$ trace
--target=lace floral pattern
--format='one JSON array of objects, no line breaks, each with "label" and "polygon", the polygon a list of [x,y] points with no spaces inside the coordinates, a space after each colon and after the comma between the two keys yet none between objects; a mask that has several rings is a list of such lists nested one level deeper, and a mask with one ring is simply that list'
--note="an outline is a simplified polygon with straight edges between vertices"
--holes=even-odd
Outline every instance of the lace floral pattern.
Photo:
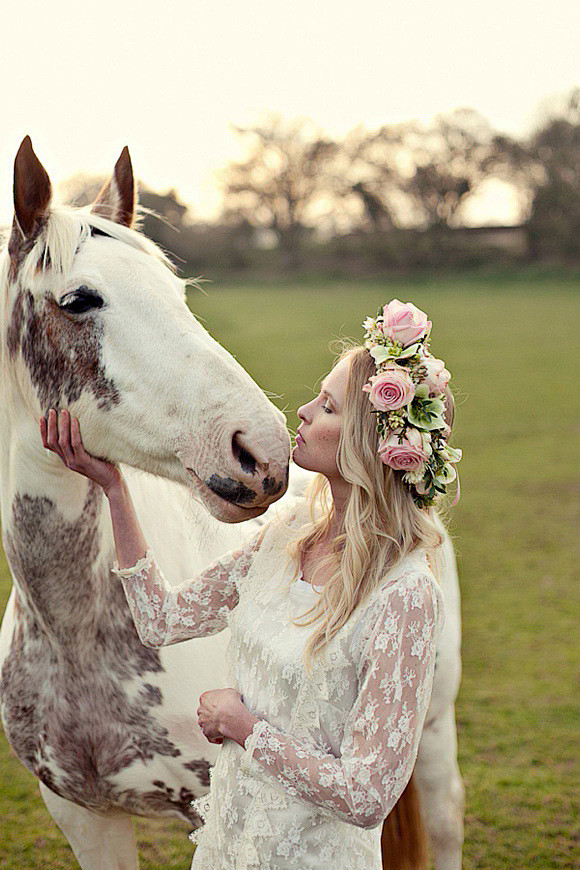
[{"label": "lace floral pattern", "polygon": [[210,794],[195,803],[205,824],[192,838],[198,843],[193,870],[319,868],[380,870],[380,823],[398,800],[411,774],[431,693],[436,645],[442,627],[442,596],[421,552],[409,556],[387,575],[381,589],[352,617],[332,643],[325,658],[317,659],[311,669],[304,668],[303,655],[312,627],[296,625],[295,621],[311,607],[319,592],[297,578],[285,555],[290,528],[276,522],[243,550],[216,563],[195,580],[171,592],[151,559],[134,572],[120,572],[142,638],[162,644],[219,630],[228,622],[231,632],[229,659],[231,685],[240,691],[248,708],[261,718],[243,748],[226,739],[212,773]]},{"label": "lace floral pattern", "polygon": [[150,551],[131,568],[121,569],[115,565],[112,570],[122,580],[127,600],[141,641],[145,646],[156,647],[172,644],[195,637],[208,636],[226,628],[229,611],[237,605],[239,600],[238,586],[246,576],[263,534],[261,530],[243,550],[238,550],[213,562],[205,571],[192,581],[188,580],[176,587],[170,587],[158,568]]},{"label": "lace floral pattern", "polygon": [[[433,582],[416,571],[408,571],[394,587],[384,590],[379,600],[378,615],[371,629],[371,636],[362,654],[356,698],[351,709],[345,712],[339,758],[282,732],[265,722],[250,741],[247,751],[262,770],[273,775],[278,783],[292,795],[311,802],[338,818],[365,828],[377,826],[385,818],[402,792],[412,772],[424,717],[430,699],[438,605]],[[303,692],[302,704],[307,708],[315,704],[318,693],[315,682],[311,692]]]}]

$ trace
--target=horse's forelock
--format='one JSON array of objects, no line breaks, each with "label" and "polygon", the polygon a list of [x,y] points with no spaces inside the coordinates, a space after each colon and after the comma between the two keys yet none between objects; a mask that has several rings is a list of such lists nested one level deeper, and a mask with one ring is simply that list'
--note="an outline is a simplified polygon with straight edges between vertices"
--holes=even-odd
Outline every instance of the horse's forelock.
[{"label": "horse's forelock", "polygon": [[50,266],[56,272],[64,276],[68,274],[72,268],[76,254],[80,246],[87,238],[90,230],[80,218],[79,214],[56,211],[50,214],[43,231],[39,236],[34,246],[23,262],[19,272],[22,284],[29,288],[33,288],[36,274]]},{"label": "horse's forelock", "polygon": [[10,274],[10,267],[2,277],[4,282],[18,276],[20,283],[30,288],[34,288],[34,279],[38,272],[50,267],[56,272],[65,276],[72,268],[75,257],[81,246],[91,235],[91,229],[96,229],[99,233],[117,240],[160,261],[173,272],[173,265],[163,251],[149,239],[136,230],[120,225],[100,216],[84,210],[63,208],[52,209],[42,230],[19,264],[15,274]]},{"label": "horse's forelock", "polygon": [[[159,260],[173,272],[176,268],[164,252],[154,242],[144,235],[136,228],[131,228],[118,224],[91,212],[78,212],[88,224],[89,228],[93,227],[101,232]],[[137,217],[137,228],[139,223],[139,217]]]}]

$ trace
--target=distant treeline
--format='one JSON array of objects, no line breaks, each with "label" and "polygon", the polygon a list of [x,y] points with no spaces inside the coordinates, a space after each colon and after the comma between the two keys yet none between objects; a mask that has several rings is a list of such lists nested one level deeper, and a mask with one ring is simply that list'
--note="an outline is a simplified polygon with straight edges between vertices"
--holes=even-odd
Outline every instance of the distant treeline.
[{"label": "distant treeline", "polygon": [[[470,108],[439,116],[429,128],[410,122],[368,131],[360,126],[339,140],[320,135],[310,121],[268,116],[260,126],[236,129],[248,144],[246,158],[229,164],[221,173],[222,210],[215,223],[197,223],[172,190],[163,196],[141,188],[141,204],[160,217],[145,212],[143,230],[175,257],[182,272],[300,268],[319,271],[370,273],[392,269],[405,270],[421,267],[465,267],[489,262],[540,261],[580,263],[580,89],[574,89],[558,107],[554,106],[526,139],[511,138],[494,130],[485,118]],[[466,227],[463,222],[466,203],[490,178],[510,182],[521,207],[522,221],[515,227]],[[68,183],[68,195],[85,202],[95,193],[83,178],[77,177]]]}]

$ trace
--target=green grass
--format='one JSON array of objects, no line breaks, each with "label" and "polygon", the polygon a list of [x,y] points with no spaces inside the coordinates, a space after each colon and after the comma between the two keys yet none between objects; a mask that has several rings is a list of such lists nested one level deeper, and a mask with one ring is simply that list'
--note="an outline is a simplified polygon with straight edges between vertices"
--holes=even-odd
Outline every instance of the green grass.
[{"label": "green grass", "polygon": [[[360,321],[394,295],[426,310],[433,321],[432,349],[453,371],[458,408],[455,443],[465,449],[461,466],[462,499],[450,518],[461,570],[464,674],[458,706],[460,764],[467,790],[465,869],[568,868],[579,865],[574,797],[579,783],[573,768],[578,755],[577,548],[580,490],[577,459],[580,424],[578,337],[580,325],[579,276],[530,276],[526,279],[503,276],[386,283],[336,281],[281,285],[270,289],[211,286],[206,296],[192,290],[190,304],[208,327],[288,412],[290,426],[296,426],[295,409],[312,395],[312,387],[330,366],[329,339],[343,335],[361,338]],[[73,868],[75,864],[62,836],[53,826],[39,798],[35,782],[3,744],[0,748],[0,866],[7,868]],[[178,823],[138,822],[143,868],[187,869],[192,851]],[[6,598],[10,582],[4,562],[0,564],[0,590]]]}]

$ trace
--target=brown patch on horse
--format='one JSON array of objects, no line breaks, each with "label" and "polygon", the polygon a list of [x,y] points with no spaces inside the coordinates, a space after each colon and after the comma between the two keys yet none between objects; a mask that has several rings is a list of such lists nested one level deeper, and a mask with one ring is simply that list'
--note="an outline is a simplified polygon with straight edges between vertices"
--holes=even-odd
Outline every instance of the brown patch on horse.
[{"label": "brown patch on horse", "polygon": [[13,358],[18,351],[22,334],[25,326],[25,308],[24,301],[25,297],[23,292],[20,292],[17,297],[13,306],[10,321],[8,325],[6,336],[7,345],[10,357]]},{"label": "brown patch on horse", "polygon": [[183,764],[184,768],[195,773],[201,786],[209,788],[210,784],[210,773],[212,766],[206,759],[196,759]]},{"label": "brown patch on horse", "polygon": [[[58,513],[53,502],[47,498],[16,495],[13,501],[11,514],[7,518],[5,534],[5,547],[12,571],[19,583],[28,605],[53,637],[61,635],[60,639],[64,644],[69,640],[70,626],[74,625],[80,630],[89,608],[94,607],[96,594],[92,580],[92,572],[86,568],[96,562],[101,544],[98,523],[103,496],[97,485],[91,482],[88,487],[81,516],[72,523],[66,522]],[[65,585],[59,582],[60,577],[74,574],[74,582]]]},{"label": "brown patch on horse", "polygon": [[48,219],[52,190],[50,179],[46,171],[38,159],[33,149],[30,137],[26,136],[22,142],[16,156],[14,166],[14,183],[13,188],[15,213],[8,248],[11,261],[11,279],[15,276],[22,262],[34,246]]},{"label": "brown patch on horse", "polygon": [[421,809],[420,797],[413,774],[406,788],[393,809],[383,824],[381,841],[382,863],[383,870],[427,870],[427,854],[428,836]]},{"label": "brown patch on horse", "polygon": [[[120,582],[110,574],[108,561],[97,559],[101,544],[98,520],[103,497],[97,486],[89,485],[80,518],[69,523],[49,498],[16,495],[5,531],[6,554],[23,598],[18,609],[12,645],[1,672],[3,716],[7,737],[20,759],[54,792],[93,811],[105,811],[115,806],[143,815],[155,810],[169,814],[180,814],[195,823],[196,817],[189,805],[195,794],[187,784],[152,781],[150,791],[141,792],[127,787],[120,774],[136,764],[146,771],[154,757],[179,758],[182,753],[156,715],[163,705],[163,694],[154,677],[163,671],[159,651],[147,648],[139,641]],[[204,761],[196,772],[199,779],[207,774]]]},{"label": "brown patch on horse", "polygon": [[131,160],[128,148],[125,146],[115,166],[113,175],[104,185],[91,209],[92,212],[124,226],[131,227],[135,219],[136,195],[134,178]]},{"label": "brown patch on horse", "polygon": [[97,399],[100,410],[108,410],[121,401],[113,380],[106,377],[101,360],[103,325],[93,317],[76,317],[62,310],[52,296],[37,301],[30,290],[20,290],[15,300],[7,333],[7,345],[12,359],[20,351],[37,392],[42,409],[59,408],[64,402],[69,404],[77,400],[85,389],[91,390]]}]

